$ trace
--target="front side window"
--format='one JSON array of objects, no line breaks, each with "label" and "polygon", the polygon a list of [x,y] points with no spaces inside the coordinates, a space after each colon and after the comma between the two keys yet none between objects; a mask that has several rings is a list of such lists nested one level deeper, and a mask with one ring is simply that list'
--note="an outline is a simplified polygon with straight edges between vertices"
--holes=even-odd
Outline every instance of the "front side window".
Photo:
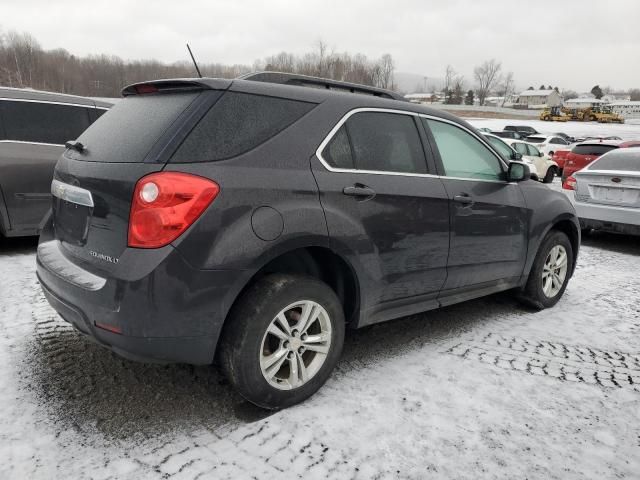
[{"label": "front side window", "polygon": [[9,140],[38,143],[55,144],[63,145],[67,140],[75,140],[90,124],[88,108],[84,107],[58,104],[17,101],[3,101],[0,107],[0,113],[4,126],[4,136]]},{"label": "front side window", "polygon": [[494,180],[503,180],[503,166],[496,156],[482,143],[472,135],[461,128],[445,122],[423,119],[426,128],[431,130],[443,164],[446,176],[471,179]]},{"label": "front side window", "polygon": [[540,151],[535,147],[531,145],[527,145],[528,151],[529,151],[528,155],[530,156],[539,157],[540,155]]},{"label": "front side window", "polygon": [[484,138],[495,148],[504,160],[508,162],[513,159],[513,151],[507,144],[495,137],[488,136]]},{"label": "front side window", "polygon": [[529,155],[527,147],[527,145],[523,143],[514,143],[513,145],[516,151],[521,154],[527,156],[525,155]]}]

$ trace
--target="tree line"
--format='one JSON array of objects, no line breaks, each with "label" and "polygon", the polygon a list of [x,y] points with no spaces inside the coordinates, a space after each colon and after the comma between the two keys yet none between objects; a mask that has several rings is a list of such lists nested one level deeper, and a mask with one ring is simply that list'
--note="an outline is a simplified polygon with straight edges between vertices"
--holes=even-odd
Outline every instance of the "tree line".
[{"label": "tree line", "polygon": [[[21,88],[29,88],[87,96],[104,97],[117,97],[124,86],[141,81],[165,78],[195,77],[196,73],[192,62],[184,61],[167,64],[154,60],[124,60],[116,55],[100,55],[76,56],[63,49],[44,50],[34,36],[25,32],[10,31],[4,34],[0,33],[0,85]],[[339,53],[330,49],[321,40],[312,51],[300,55],[284,52],[256,61],[253,65],[212,63],[200,63],[199,67],[203,76],[223,78],[234,78],[242,74],[257,70],[271,70],[317,76],[391,89],[395,88],[393,77],[395,67],[392,55],[384,54],[378,59],[371,60],[362,54]]]}]

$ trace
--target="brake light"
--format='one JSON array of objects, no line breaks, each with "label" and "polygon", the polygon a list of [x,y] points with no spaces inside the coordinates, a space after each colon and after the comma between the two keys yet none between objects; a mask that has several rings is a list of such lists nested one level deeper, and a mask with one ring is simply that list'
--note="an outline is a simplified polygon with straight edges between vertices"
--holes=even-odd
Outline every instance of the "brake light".
[{"label": "brake light", "polygon": [[143,85],[139,85],[135,86],[135,90],[137,94],[145,94],[154,93],[158,92],[158,88],[156,86],[147,84],[141,84]]},{"label": "brake light", "polygon": [[562,188],[568,190],[576,190],[577,183],[576,179],[572,176],[568,176],[563,183]]},{"label": "brake light", "polygon": [[192,225],[217,196],[220,190],[219,185],[213,181],[202,177],[190,174],[177,172],[161,172],[148,175],[138,180],[134,191],[129,220],[128,243],[129,247],[144,248],[158,248],[168,244],[180,236],[186,229]]}]

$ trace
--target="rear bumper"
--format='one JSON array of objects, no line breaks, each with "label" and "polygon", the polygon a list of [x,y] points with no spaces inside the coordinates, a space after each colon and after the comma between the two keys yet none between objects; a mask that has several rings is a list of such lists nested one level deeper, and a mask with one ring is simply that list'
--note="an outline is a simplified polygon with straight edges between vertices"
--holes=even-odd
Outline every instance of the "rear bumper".
[{"label": "rear bumper", "polygon": [[133,281],[110,277],[105,278],[85,270],[71,259],[57,240],[47,239],[45,231],[38,250],[37,275],[47,300],[62,318],[92,339],[123,357],[139,361],[171,363],[209,364],[213,362],[217,342],[227,312],[233,300],[232,291],[242,271],[197,270],[188,265],[179,252],[171,248],[168,254],[146,277]]},{"label": "rear bumper", "polygon": [[619,207],[615,206],[591,204],[577,201],[572,198],[582,228],[591,228],[629,234],[640,235],[640,209],[636,208]]}]

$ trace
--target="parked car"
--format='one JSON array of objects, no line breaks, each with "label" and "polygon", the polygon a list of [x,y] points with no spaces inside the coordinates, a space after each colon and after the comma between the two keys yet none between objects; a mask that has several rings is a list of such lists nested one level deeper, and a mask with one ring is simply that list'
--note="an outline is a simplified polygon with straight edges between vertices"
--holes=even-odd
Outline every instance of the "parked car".
[{"label": "parked car", "polygon": [[538,149],[547,155],[552,156],[557,149],[565,149],[570,146],[570,143],[561,137],[557,135],[532,135],[525,138],[525,141],[529,143],[535,144]]},{"label": "parked car", "polygon": [[490,133],[501,138],[517,139],[518,140],[525,138],[520,134],[516,132],[512,131],[491,131]]},{"label": "parked car", "polygon": [[547,155],[536,148],[538,147],[526,142],[517,140],[506,140],[509,145],[535,166],[539,179],[544,183],[552,183],[554,178],[559,172],[558,165]]},{"label": "parked car", "polygon": [[326,381],[341,355],[345,327],[356,328],[510,289],[538,309],[554,306],[562,296],[574,269],[580,242],[579,222],[567,197],[529,179],[529,169],[523,162],[506,162],[472,126],[448,113],[404,101],[398,94],[370,87],[289,74],[259,73],[240,79],[177,79],[136,84],[123,89],[124,99],[77,139],[83,148],[68,148],[57,162],[52,185],[53,207],[41,234],[37,255],[37,276],[49,302],[67,322],[121,356],[135,360],[211,364],[216,357],[229,380],[246,399],[264,408],[283,408],[308,398]]},{"label": "parked car", "polygon": [[562,132],[557,132],[553,134],[562,138],[568,143],[570,144],[575,142],[575,138],[574,137]]},{"label": "parked car", "polygon": [[483,133],[483,135],[491,145],[501,156],[506,162],[515,161],[522,161],[528,165],[530,170],[531,178],[537,180],[539,179],[539,173],[535,164],[521,153],[518,152],[506,141],[494,135],[487,133]]},{"label": "parked car", "polygon": [[609,140],[607,141],[589,141],[580,143],[573,147],[570,153],[566,155],[565,165],[562,172],[562,181],[564,182],[566,178],[570,176],[575,172],[585,167],[601,155],[617,148],[623,148],[636,147],[640,146],[640,141],[627,141],[623,142],[618,140]]},{"label": "parked car", "polygon": [[65,142],[75,139],[109,108],[112,104],[87,98],[24,89],[0,88],[0,236],[24,236],[37,235],[40,223],[51,206],[51,184],[55,164],[65,148]]},{"label": "parked car", "polygon": [[517,132],[522,138],[526,138],[528,136],[541,133],[532,127],[521,125],[508,125],[504,127],[504,131],[510,131]]},{"label": "parked car", "polygon": [[557,165],[559,170],[559,174],[561,175],[563,171],[567,155],[572,151],[568,149],[566,150],[556,150],[553,155],[552,159]]},{"label": "parked car", "polygon": [[640,235],[640,149],[614,149],[604,154],[592,162],[585,168],[569,176],[563,184],[563,188],[568,194],[575,206],[583,233],[587,233],[592,229],[609,231],[628,234]]}]

